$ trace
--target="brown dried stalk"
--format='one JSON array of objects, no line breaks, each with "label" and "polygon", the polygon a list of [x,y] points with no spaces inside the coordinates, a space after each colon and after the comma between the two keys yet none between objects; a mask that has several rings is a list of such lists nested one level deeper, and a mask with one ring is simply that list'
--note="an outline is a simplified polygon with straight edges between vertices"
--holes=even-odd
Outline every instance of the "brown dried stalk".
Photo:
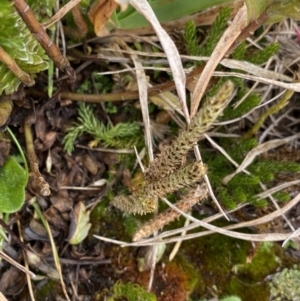
[{"label": "brown dried stalk", "polygon": [[85,37],[88,31],[88,28],[86,23],[85,20],[84,20],[80,10],[80,5],[78,4],[71,9],[73,10],[71,10],[74,21],[77,27],[79,37]]},{"label": "brown dried stalk", "polygon": [[183,131],[179,134],[178,138],[174,140],[170,146],[165,148],[160,155],[151,162],[145,172],[145,176],[148,182],[155,182],[171,174],[175,170],[179,168],[183,158],[204,133],[208,131],[212,124],[222,112],[226,106],[234,90],[234,83],[228,79],[220,88],[214,96],[208,98],[197,114],[192,120],[188,130]]},{"label": "brown dried stalk", "polygon": [[[136,231],[133,237],[132,241],[138,241],[149,236],[155,232],[159,230],[176,219],[180,217],[180,213],[170,208],[163,212],[143,225],[141,228]],[[189,211],[193,206],[201,200],[207,198],[208,194],[208,190],[206,185],[207,184],[203,183],[194,190],[193,190],[186,196],[176,203],[176,207],[182,211],[185,212]]]},{"label": "brown dried stalk", "polygon": [[68,76],[70,81],[73,82],[76,80],[76,75],[73,68],[71,67],[67,58],[63,56],[57,46],[52,41],[41,24],[39,23],[34,14],[27,4],[24,0],[11,0],[13,4],[20,16],[31,32],[34,35],[45,51],[59,69],[66,72]]},{"label": "brown dried stalk", "polygon": [[22,82],[28,86],[33,86],[35,83],[31,76],[27,73],[22,70],[18,65],[15,60],[12,59],[9,54],[5,52],[5,51],[1,46],[0,48],[0,61]]},{"label": "brown dried stalk", "polygon": [[27,154],[31,172],[35,181],[40,189],[40,191],[41,195],[46,196],[50,195],[51,191],[50,192],[50,187],[49,185],[39,171],[38,160],[35,153],[32,134],[30,126],[25,120],[23,125],[25,138],[26,142]]}]

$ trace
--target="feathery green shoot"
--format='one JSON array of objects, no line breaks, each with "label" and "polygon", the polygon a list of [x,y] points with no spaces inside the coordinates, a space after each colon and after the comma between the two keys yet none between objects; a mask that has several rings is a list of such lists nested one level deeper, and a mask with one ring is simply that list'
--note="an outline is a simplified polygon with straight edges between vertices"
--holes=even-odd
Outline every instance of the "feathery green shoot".
[{"label": "feathery green shoot", "polygon": [[130,148],[139,143],[141,132],[140,126],[136,123],[119,123],[114,126],[105,125],[98,120],[94,114],[91,106],[81,103],[78,110],[78,122],[69,128],[68,127],[67,133],[63,139],[64,149],[69,153],[73,152],[75,140],[81,135],[85,133],[92,135],[94,140],[93,144],[101,143],[104,147],[126,148]]}]

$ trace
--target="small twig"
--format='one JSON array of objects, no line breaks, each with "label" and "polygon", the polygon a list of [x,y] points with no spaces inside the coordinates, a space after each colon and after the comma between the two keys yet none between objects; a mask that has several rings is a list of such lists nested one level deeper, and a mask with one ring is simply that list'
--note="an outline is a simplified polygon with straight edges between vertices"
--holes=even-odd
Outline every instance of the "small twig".
[{"label": "small twig", "polygon": [[76,79],[76,75],[67,58],[62,55],[58,47],[52,41],[41,24],[39,23],[34,14],[27,4],[24,0],[11,0],[13,4],[20,16],[31,32],[36,38],[50,58],[52,59],[57,67],[68,74],[69,80],[73,83]]},{"label": "small twig", "polygon": [[30,169],[31,172],[35,181],[40,189],[40,191],[41,195],[46,196],[50,195],[51,191],[50,192],[50,187],[49,185],[39,171],[38,160],[35,153],[34,147],[33,138],[30,126],[25,120],[23,124],[24,132],[26,143],[27,152]]},{"label": "small twig", "polygon": [[7,52],[5,52],[3,48],[0,45],[0,61],[22,82],[28,86],[32,86],[36,83],[35,82],[30,75],[22,70],[18,65],[15,60],[12,59]]},{"label": "small twig", "polygon": [[87,25],[85,21],[82,16],[80,9],[80,5],[78,4],[72,8],[71,12],[75,23],[77,27],[79,36],[81,37],[85,37],[88,31]]}]

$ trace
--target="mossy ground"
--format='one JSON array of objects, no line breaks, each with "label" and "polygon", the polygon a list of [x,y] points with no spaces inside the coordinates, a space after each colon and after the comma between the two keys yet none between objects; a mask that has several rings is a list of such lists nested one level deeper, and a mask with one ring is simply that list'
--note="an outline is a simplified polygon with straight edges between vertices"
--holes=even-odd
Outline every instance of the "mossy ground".
[{"label": "mossy ground", "polygon": [[[172,247],[168,245],[164,256],[161,262],[157,264],[154,283],[152,292],[157,296],[158,301],[173,300],[177,301],[190,300],[196,301],[216,297],[220,298],[230,295],[236,295],[244,301],[251,301],[256,300],[267,301],[270,295],[267,277],[285,266],[290,266],[294,261],[284,255],[284,250],[277,243],[258,243],[252,244],[246,241],[234,239],[223,235],[215,234],[183,242],[180,250],[173,262],[169,262],[167,257]],[[112,261],[111,267],[110,282],[106,281],[107,287],[101,290],[108,292],[110,288],[117,281],[136,283],[146,289],[149,281],[149,271],[139,272],[138,268],[137,259],[141,250],[136,248],[123,248],[110,244],[106,244],[106,254]],[[120,240],[130,241],[131,236],[140,220],[132,216],[124,216],[104,203],[97,206],[92,215],[93,228],[91,232],[109,237],[114,237]],[[103,274],[103,268],[95,271],[95,275]],[[172,225],[176,227],[183,222],[179,220]],[[104,294],[99,291],[99,296]],[[102,300],[97,298],[94,300]]]}]

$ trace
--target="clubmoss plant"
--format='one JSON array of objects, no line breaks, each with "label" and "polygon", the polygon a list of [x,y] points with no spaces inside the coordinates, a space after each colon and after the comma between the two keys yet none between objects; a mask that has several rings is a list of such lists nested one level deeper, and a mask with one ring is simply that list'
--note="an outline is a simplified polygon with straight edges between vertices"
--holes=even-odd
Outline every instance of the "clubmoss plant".
[{"label": "clubmoss plant", "polygon": [[220,12],[218,16],[212,25],[207,36],[207,38],[203,44],[203,46],[199,45],[197,33],[197,29],[193,21],[191,20],[187,22],[184,33],[184,37],[186,42],[186,49],[188,54],[194,56],[209,56],[212,52],[217,43],[221,37],[227,25],[227,22],[230,16],[230,7],[225,7],[220,10]]},{"label": "clubmoss plant", "polygon": [[109,125],[105,125],[99,121],[96,117],[93,112],[92,107],[84,103],[80,103],[78,111],[78,122],[73,124],[74,125],[67,129],[67,133],[63,140],[64,150],[70,153],[74,150],[74,144],[77,138],[82,134],[87,133],[93,136],[93,140],[90,145],[95,146],[101,142],[102,145],[106,147],[125,148],[131,148],[139,143],[141,135],[141,131],[140,126],[136,123],[119,123],[114,126]]},{"label": "clubmoss plant", "polygon": [[209,129],[211,125],[222,112],[233,92],[235,85],[229,80],[224,83],[216,94],[212,97],[208,98],[196,116],[192,120],[189,128],[179,134],[178,138],[173,141],[170,147],[165,148],[162,152],[150,165],[145,172],[146,185],[138,191],[129,196],[121,195],[117,196],[112,202],[113,205],[129,213],[136,213],[143,214],[153,212],[156,207],[155,199],[158,197],[163,197],[165,194],[170,193],[183,187],[188,187],[200,180],[206,173],[206,167],[203,163],[199,162],[189,165],[183,168],[179,168],[184,158],[196,142],[200,139],[201,135]]},{"label": "clubmoss plant", "polygon": [[169,175],[180,166],[183,158],[204,133],[209,130],[212,124],[222,112],[226,106],[234,90],[234,85],[232,81],[228,80],[221,87],[215,95],[206,99],[206,101],[197,114],[192,120],[188,130],[183,131],[179,134],[178,138],[173,141],[170,147],[165,148],[160,155],[151,162],[145,173],[146,178],[149,183],[154,182],[164,177]]},{"label": "clubmoss plant", "polygon": [[[235,88],[239,88],[235,101],[244,97],[249,92],[241,79],[232,78],[220,80],[212,90],[208,92],[198,113],[192,120],[187,130],[183,130],[170,146],[162,150],[161,154],[156,157],[145,171],[145,186],[138,191],[129,196],[122,195],[116,197],[112,203],[117,207],[127,212],[134,213],[148,213],[155,208],[154,198],[159,197],[176,190],[180,187],[187,186],[186,183],[176,188],[161,190],[157,187],[166,186],[166,182],[174,181],[182,169],[182,162],[188,152],[210,128],[213,122],[223,113],[222,120],[227,120],[241,117],[259,105],[261,99],[259,93],[251,93],[240,103],[234,103],[228,107],[228,101],[231,97]],[[267,201],[256,196],[262,192],[261,183],[272,185],[277,174],[283,171],[281,161],[273,160],[256,159],[247,169],[251,174],[238,173],[224,186],[222,182],[224,177],[235,171],[235,167],[220,153],[216,151],[216,154],[202,152],[203,160],[209,166],[208,175],[218,199],[226,208],[235,208],[239,203],[248,202],[260,207],[267,205]],[[208,45],[203,48],[198,46],[197,30],[191,21],[187,24],[185,35],[188,53],[194,55],[210,55],[208,48],[212,51],[226,24],[229,14],[228,9],[224,9],[209,32]],[[256,139],[249,135],[240,140],[227,138],[219,138],[218,143],[238,164],[242,163],[245,157],[258,143]],[[151,221],[135,233],[134,240],[138,240],[149,234],[153,228],[157,229],[165,225],[165,221],[171,221],[167,214],[173,215],[172,210],[168,213],[160,215],[157,220]],[[252,63],[260,64],[266,61],[278,51],[278,44],[271,44],[254,53]],[[243,42],[232,55],[236,59],[247,61],[254,49],[247,49]],[[290,161],[283,169],[287,172],[300,171],[299,165]],[[285,201],[289,199],[288,193],[281,192],[273,195],[280,201]],[[177,177],[178,183],[182,180]]]}]

